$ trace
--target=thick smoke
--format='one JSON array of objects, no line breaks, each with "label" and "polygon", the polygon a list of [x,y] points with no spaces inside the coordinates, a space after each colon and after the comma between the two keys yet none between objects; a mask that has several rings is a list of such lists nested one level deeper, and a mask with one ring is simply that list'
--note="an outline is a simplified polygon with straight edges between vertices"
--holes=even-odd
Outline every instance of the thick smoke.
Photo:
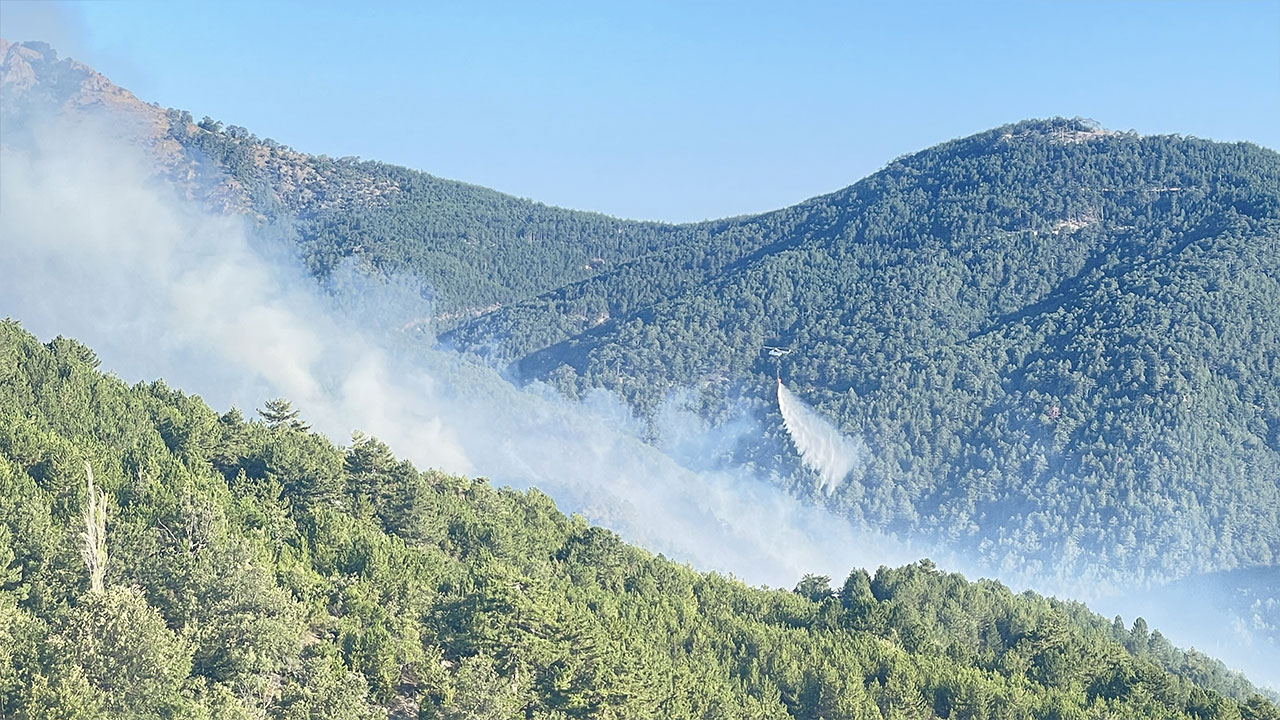
[{"label": "thick smoke", "polygon": [[[101,348],[108,368],[133,381],[163,376],[169,383],[206,396],[215,404],[239,403],[250,408],[275,394],[290,397],[318,426],[334,431],[349,424],[378,428],[403,447],[417,448],[420,461],[465,472],[472,469],[458,441],[426,404],[413,403],[390,383],[389,357],[367,342],[342,342],[349,335],[301,275],[272,266],[250,246],[237,220],[201,214],[147,181],[147,167],[133,146],[111,140],[102,127],[62,125],[33,135],[28,146],[4,146],[0,160],[0,222],[3,256],[0,308],[38,333],[69,335]],[[429,400],[434,390],[431,379],[419,373],[396,378]]]},{"label": "thick smoke", "polygon": [[[713,429],[674,402],[660,414],[665,440],[658,448],[636,440],[640,428],[611,396],[598,395],[581,404],[569,403],[544,386],[519,391],[492,371],[431,348],[419,329],[431,310],[419,289],[402,281],[372,280],[355,266],[341,267],[324,294],[293,258],[289,243],[252,240],[239,220],[202,213],[152,177],[152,169],[134,144],[118,140],[118,129],[51,123],[28,138],[0,137],[0,315],[11,316],[45,339],[63,333],[94,347],[107,368],[130,382],[162,378],[175,387],[200,394],[217,409],[258,407],[269,397],[287,396],[315,427],[340,443],[355,429],[377,436],[420,466],[480,475],[517,487],[539,487],[566,512],[577,512],[633,541],[705,569],[730,573],[751,583],[790,586],[806,571],[841,577],[855,566],[897,565],[928,554],[949,570],[970,570],[956,555],[853,529],[846,521],[790,497],[766,480],[707,462],[732,445],[737,433],[762,432],[749,414]],[[858,457],[858,445],[831,441],[831,462],[809,459],[822,442],[796,440],[805,461],[818,465],[825,491],[846,476]],[[1176,643],[1209,645],[1216,628],[1214,616],[1166,622],[1149,610],[1146,618]],[[778,399],[792,437],[814,437],[802,404],[782,386]],[[1236,658],[1264,682],[1280,683],[1255,655]],[[1006,575],[1012,586],[1063,591]],[[1074,596],[1093,600],[1090,588],[1075,588]]]},{"label": "thick smoke", "polygon": [[819,474],[818,490],[829,494],[855,469],[865,450],[862,445],[844,436],[832,425],[787,389],[780,379],[777,384],[778,403],[787,431],[806,466]]},{"label": "thick smoke", "polygon": [[[283,244],[251,239],[240,221],[197,211],[155,180],[140,151],[99,128],[59,123],[18,147],[4,146],[0,169],[0,310],[43,337],[63,333],[94,347],[107,368],[130,382],[162,377],[173,386],[199,394],[220,410],[235,405],[251,410],[273,396],[287,396],[315,427],[340,443],[356,429],[379,437],[421,466],[489,477],[502,484],[543,489],[567,512],[579,512],[652,549],[759,584],[791,585],[806,571],[841,576],[857,565],[898,564],[920,556],[888,538],[856,532],[843,520],[793,499],[769,483],[744,474],[681,462],[636,438],[630,416],[606,396],[573,405],[543,387],[521,392],[491,371],[429,348],[429,339],[415,329],[429,312],[415,288],[371,279],[351,266],[341,269],[325,294],[288,257]],[[673,427],[684,422],[675,453],[686,458],[711,457],[725,438],[693,432],[691,419],[672,409],[665,417]],[[733,427],[749,431],[752,423],[744,418]]]}]

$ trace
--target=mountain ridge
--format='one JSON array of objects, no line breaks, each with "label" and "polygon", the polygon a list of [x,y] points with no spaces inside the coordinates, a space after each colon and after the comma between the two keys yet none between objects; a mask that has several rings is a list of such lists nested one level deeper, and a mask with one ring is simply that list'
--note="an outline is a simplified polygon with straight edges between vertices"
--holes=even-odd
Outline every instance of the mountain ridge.
[{"label": "mountain ridge", "polygon": [[0,120],[6,133],[17,135],[56,117],[76,121],[104,114],[112,124],[123,120],[130,137],[154,157],[157,175],[215,212],[243,215],[252,224],[296,240],[310,270],[323,279],[342,261],[353,259],[382,274],[408,273],[429,286],[438,306],[434,323],[447,327],[451,322],[594,273],[614,262],[663,242],[666,235],[696,231],[706,224],[674,225],[616,219],[599,213],[558,208],[468,183],[439,178],[420,171],[375,161],[307,155],[269,139],[260,139],[244,128],[205,118],[197,122],[188,112],[148,105],[81,63],[61,58],[46,43],[5,43],[0,54]]}]

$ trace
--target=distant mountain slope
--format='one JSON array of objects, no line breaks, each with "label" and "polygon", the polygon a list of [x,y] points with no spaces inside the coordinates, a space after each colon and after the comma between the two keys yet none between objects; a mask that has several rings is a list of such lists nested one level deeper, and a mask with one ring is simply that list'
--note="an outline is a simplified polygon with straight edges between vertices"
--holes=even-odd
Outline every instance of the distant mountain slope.
[{"label": "distant mountain slope", "polygon": [[521,361],[526,376],[538,377],[562,362],[563,347],[543,353],[549,348],[575,338],[597,336],[629,318],[651,313],[656,306],[693,291],[724,273],[824,233],[837,218],[824,203],[824,197],[754,217],[706,223],[695,232],[683,233],[668,245],[586,279],[566,285],[544,294],[494,311],[458,327],[443,336],[443,340],[500,362]]},{"label": "distant mountain slope", "polygon": [[171,136],[196,156],[212,159],[218,170],[246,189],[246,209],[269,222],[284,222],[295,235],[310,269],[321,277],[346,258],[355,258],[378,272],[407,274],[426,284],[439,306],[435,327],[448,328],[474,316],[592,276],[631,259],[708,232],[703,226],[677,226],[621,220],[598,214],[550,207],[483,188],[381,163],[303,155],[234,126],[225,128],[209,120],[194,125],[184,113],[171,112]]},{"label": "distant mountain slope", "polygon": [[[654,407],[668,387],[756,383],[761,395],[775,368],[761,347],[779,343],[795,351],[780,362],[784,380],[870,446],[869,462],[826,502],[876,526],[973,544],[995,562],[1040,566],[1069,578],[1084,570],[1155,578],[1276,562],[1280,541],[1280,155],[1255,146],[1108,133],[1075,121],[1048,121],[1005,127],[906,157],[854,187],[785,211],[804,229],[690,287],[575,334],[560,332],[563,310],[626,293],[626,283],[661,275],[663,259],[647,257],[562,292],[478,319],[453,335],[466,340],[487,336],[540,337],[556,340],[518,360],[526,376],[549,378],[568,388],[610,387],[642,409]],[[780,443],[760,446],[764,454],[790,451]]]},{"label": "distant mountain slope", "polygon": [[[738,581],[692,571],[560,513],[544,494],[493,488],[483,481],[419,471],[372,437],[338,448],[281,407],[251,422],[234,410],[219,416],[199,399],[155,381],[131,386],[98,371],[93,350],[61,336],[43,345],[11,319],[0,322],[0,716],[16,718],[334,718],[346,720],[437,718],[882,718],[925,719],[1137,718],[1275,720],[1279,711],[1243,678],[1202,654],[1177,650],[1139,618],[1129,626],[1093,615],[1086,608],[942,572],[927,561],[871,574],[856,569],[838,589],[826,577],[805,576],[793,591],[748,588]],[[99,543],[84,529],[89,501],[106,510]],[[99,558],[100,586],[95,587],[85,557]]]},{"label": "distant mountain slope", "polygon": [[50,118],[105,117],[146,146],[155,157],[157,170],[183,193],[221,211],[241,213],[295,237],[312,271],[321,277],[346,258],[356,258],[377,271],[406,273],[427,284],[437,305],[436,325],[445,329],[467,318],[586,278],[629,259],[660,249],[684,236],[704,233],[703,228],[621,220],[594,213],[567,210],[381,163],[307,155],[233,125],[206,118],[196,123],[189,113],[146,104],[86,66],[58,56],[47,44],[3,42],[0,46],[0,123],[5,135],[35,131]]}]

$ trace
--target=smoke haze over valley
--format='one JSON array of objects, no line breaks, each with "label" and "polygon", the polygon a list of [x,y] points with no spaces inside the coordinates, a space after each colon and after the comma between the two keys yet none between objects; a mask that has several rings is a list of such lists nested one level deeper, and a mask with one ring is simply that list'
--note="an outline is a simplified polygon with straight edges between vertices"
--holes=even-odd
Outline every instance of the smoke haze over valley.
[{"label": "smoke haze over valley", "polygon": [[[542,205],[380,164],[312,158],[237,128],[146,105],[82,65],[54,65],[45,49],[6,44],[0,151],[0,312],[46,342],[59,335],[82,342],[126,383],[163,383],[247,416],[273,397],[288,398],[304,421],[350,452],[371,435],[416,465],[546,493],[558,506],[653,552],[753,584],[780,587],[929,558],[941,568],[1083,602],[1102,615],[1141,616],[1175,645],[1203,650],[1262,685],[1280,690],[1280,601],[1275,559],[1280,551],[1280,405],[1276,270],[1280,268],[1280,159],[1266,148],[1114,133],[1080,120],[1029,121],[920,152],[847,189],[769,214],[687,225],[630,222]],[[774,365],[761,352],[771,342],[793,346],[796,355]],[[1131,187],[1103,187],[1135,166],[1146,174]],[[1019,185],[1019,168],[1043,169],[1054,180]],[[76,82],[47,83],[50,67]],[[1206,337],[1222,348],[1197,358]]]},{"label": "smoke haze over valley", "polygon": [[[801,502],[738,469],[716,467],[714,445],[733,445],[674,401],[665,416],[674,451],[699,472],[637,439],[643,427],[607,392],[581,405],[570,404],[549,388],[518,390],[484,367],[471,365],[446,352],[428,349],[430,338],[414,325],[431,312],[424,291],[354,270],[329,280],[337,294],[324,294],[279,241],[264,240],[254,249],[241,218],[209,216],[150,178],[146,158],[100,126],[55,124],[38,133],[32,147],[5,147],[2,203],[5,258],[0,306],[39,335],[76,337],[97,350],[107,368],[133,383],[160,376],[173,386],[194,391],[217,407],[239,406],[247,412],[276,396],[288,397],[310,422],[341,444],[356,430],[378,437],[421,466],[489,477],[501,483],[544,489],[561,504],[654,549],[758,583],[789,585],[805,572],[843,573],[855,565],[901,564],[916,556],[887,537],[860,534],[839,519]],[[735,426],[735,434],[759,433],[746,419]]]}]

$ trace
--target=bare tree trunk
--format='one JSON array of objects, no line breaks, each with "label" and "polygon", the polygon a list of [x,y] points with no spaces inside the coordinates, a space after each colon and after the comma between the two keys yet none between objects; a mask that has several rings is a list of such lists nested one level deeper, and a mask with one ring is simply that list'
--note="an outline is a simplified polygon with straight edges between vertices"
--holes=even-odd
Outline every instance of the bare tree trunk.
[{"label": "bare tree trunk", "polygon": [[84,517],[85,529],[81,534],[82,544],[81,552],[89,572],[91,592],[98,593],[103,592],[106,567],[108,560],[106,544],[106,508],[107,498],[105,492],[99,493],[95,486],[91,465],[87,460],[85,464],[87,479],[87,500]]}]

